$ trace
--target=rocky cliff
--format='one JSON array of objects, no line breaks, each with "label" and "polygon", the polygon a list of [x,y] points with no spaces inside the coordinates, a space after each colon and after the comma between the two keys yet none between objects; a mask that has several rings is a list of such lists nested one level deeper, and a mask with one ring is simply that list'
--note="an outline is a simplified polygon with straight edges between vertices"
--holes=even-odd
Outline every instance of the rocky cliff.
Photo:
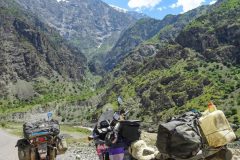
[{"label": "rocky cliff", "polygon": [[88,57],[98,54],[95,52],[102,53],[109,50],[114,44],[118,40],[120,33],[130,25],[134,23],[137,19],[143,17],[143,15],[137,14],[133,14],[119,10],[115,8],[110,6],[99,0],[70,0],[66,1],[48,0],[18,0],[19,4],[23,6],[34,13],[50,26],[58,30],[62,36],[76,47],[82,50],[82,52]]},{"label": "rocky cliff", "polygon": [[149,18],[143,19],[140,20],[123,32],[121,36],[113,48],[106,56],[105,60],[104,67],[107,71],[112,69],[126,57],[130,52],[132,50],[145,41],[151,39],[150,41],[159,41],[159,40],[163,43],[165,43],[172,42],[184,27],[189,23],[198,17],[207,12],[209,9],[207,6],[203,6],[188,12],[184,14],[176,15],[168,15],[162,20],[158,20]]},{"label": "rocky cliff", "polygon": [[[79,50],[67,44],[61,37],[56,30],[50,27],[41,21],[31,13],[23,9],[13,0],[7,1],[0,1],[0,20],[1,18],[0,27],[0,53],[1,57],[0,62],[0,80],[1,100],[5,101],[10,98],[12,102],[15,98],[22,99],[29,99],[42,93],[36,91],[35,84],[35,80],[36,80],[42,77],[47,79],[48,82],[54,77],[60,77],[69,81],[77,81],[81,80],[85,77],[86,65],[86,58]],[[4,105],[2,101],[0,105]]]}]

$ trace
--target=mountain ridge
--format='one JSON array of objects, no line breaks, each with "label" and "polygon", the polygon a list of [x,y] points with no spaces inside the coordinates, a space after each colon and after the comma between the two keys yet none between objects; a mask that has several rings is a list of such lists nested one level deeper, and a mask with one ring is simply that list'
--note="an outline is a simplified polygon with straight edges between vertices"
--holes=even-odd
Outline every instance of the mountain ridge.
[{"label": "mountain ridge", "polygon": [[[239,35],[239,1],[235,0],[218,1],[215,5],[209,7],[207,11],[192,21],[181,28],[173,40],[171,35],[166,37],[171,39],[169,42],[165,40],[164,30],[151,39],[141,44],[128,53],[128,55],[114,68],[112,72],[106,75],[99,85],[100,88],[103,87],[107,88],[101,102],[98,107],[104,107],[106,103],[117,107],[116,99],[120,94],[127,103],[123,106],[127,108],[129,103],[136,110],[130,114],[134,118],[140,118],[145,122],[153,124],[166,120],[172,116],[194,109],[203,111],[207,105],[208,101],[212,100],[223,110],[230,121],[239,125],[239,116],[231,110],[239,110],[239,102],[237,97],[240,95],[239,90],[240,85],[239,82]],[[175,29],[176,27],[167,28],[167,32]]]},{"label": "mountain ridge", "polygon": [[[112,47],[112,46],[118,38],[121,32],[128,27],[128,25],[133,23],[138,19],[135,19],[139,16],[132,16],[127,13],[120,12],[103,2],[99,0],[70,0],[66,2],[64,1],[57,2],[56,0],[45,0],[41,1],[29,0],[18,0],[19,4],[28,9],[32,12],[36,14],[44,21],[49,25],[58,30],[63,37],[76,47],[78,47],[87,57],[91,57],[97,54],[96,52],[104,52]],[[49,19],[45,19],[46,16]]]},{"label": "mountain ridge", "polygon": [[[0,67],[1,71],[0,76],[0,92],[1,90],[0,106],[1,114],[7,112],[17,110],[23,110],[34,104],[42,104],[64,95],[61,94],[69,94],[67,90],[61,92],[57,90],[65,88],[53,88],[58,85],[57,82],[63,87],[67,85],[81,81],[82,83],[86,76],[87,68],[86,57],[77,49],[71,46],[59,35],[57,31],[42,22],[36,17],[23,9],[13,0],[7,1],[0,1],[0,15],[1,19],[0,28],[0,50],[1,60]],[[80,91],[75,89],[75,93]]]},{"label": "mountain ridge", "polygon": [[207,11],[207,6],[203,6],[198,8],[181,15],[168,15],[162,20],[158,20],[150,18],[146,19],[142,19],[136,22],[133,26],[129,27],[126,31],[124,31],[119,39],[115,45],[112,49],[106,56],[104,64],[104,68],[107,70],[111,70],[112,69],[125,57],[129,54],[129,52],[140,44],[154,37],[157,33],[162,35],[157,36],[162,38],[161,42],[167,42],[174,41],[174,39],[179,32],[184,28],[184,26],[196,18]]}]

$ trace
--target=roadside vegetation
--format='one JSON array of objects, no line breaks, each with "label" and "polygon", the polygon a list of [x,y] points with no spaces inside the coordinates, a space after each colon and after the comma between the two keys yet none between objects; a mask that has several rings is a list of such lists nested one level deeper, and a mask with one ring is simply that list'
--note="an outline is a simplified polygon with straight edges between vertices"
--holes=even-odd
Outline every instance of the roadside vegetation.
[{"label": "roadside vegetation", "polygon": [[[79,143],[87,143],[88,141],[88,137],[91,133],[91,131],[85,128],[82,128],[78,126],[68,125],[60,125],[61,135],[62,133],[65,137],[68,143],[68,144]],[[0,121],[0,129],[2,129],[13,135],[18,136],[16,137],[22,138],[23,136],[23,124],[21,123],[10,122],[6,122],[2,121],[1,123]]]}]

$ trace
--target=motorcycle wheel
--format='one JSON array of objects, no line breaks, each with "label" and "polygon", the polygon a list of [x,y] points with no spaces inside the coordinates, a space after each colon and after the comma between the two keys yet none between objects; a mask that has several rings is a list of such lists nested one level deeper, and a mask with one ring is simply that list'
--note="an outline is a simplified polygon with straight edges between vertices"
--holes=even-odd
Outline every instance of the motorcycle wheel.
[{"label": "motorcycle wheel", "polygon": [[20,139],[17,141],[17,145],[16,145],[18,148],[18,156],[19,160],[31,160],[30,157],[31,148],[30,145],[26,139]]},{"label": "motorcycle wheel", "polygon": [[19,160],[31,160],[30,155],[30,150],[31,149],[27,148],[18,147],[18,154]]},{"label": "motorcycle wheel", "polygon": [[30,156],[30,160],[39,160],[38,154],[36,154],[37,152],[35,148],[31,148]]},{"label": "motorcycle wheel", "polygon": [[50,148],[48,149],[49,153],[49,160],[56,160],[56,149],[54,148]]}]

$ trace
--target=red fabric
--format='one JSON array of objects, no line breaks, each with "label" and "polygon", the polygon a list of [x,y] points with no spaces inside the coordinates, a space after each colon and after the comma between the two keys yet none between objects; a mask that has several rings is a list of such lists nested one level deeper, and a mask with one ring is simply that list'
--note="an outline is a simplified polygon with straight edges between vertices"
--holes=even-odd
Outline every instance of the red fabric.
[{"label": "red fabric", "polygon": [[104,154],[105,154],[106,150],[106,148],[105,144],[99,144],[98,146],[97,144],[96,152],[97,150],[97,155],[100,156]]}]

